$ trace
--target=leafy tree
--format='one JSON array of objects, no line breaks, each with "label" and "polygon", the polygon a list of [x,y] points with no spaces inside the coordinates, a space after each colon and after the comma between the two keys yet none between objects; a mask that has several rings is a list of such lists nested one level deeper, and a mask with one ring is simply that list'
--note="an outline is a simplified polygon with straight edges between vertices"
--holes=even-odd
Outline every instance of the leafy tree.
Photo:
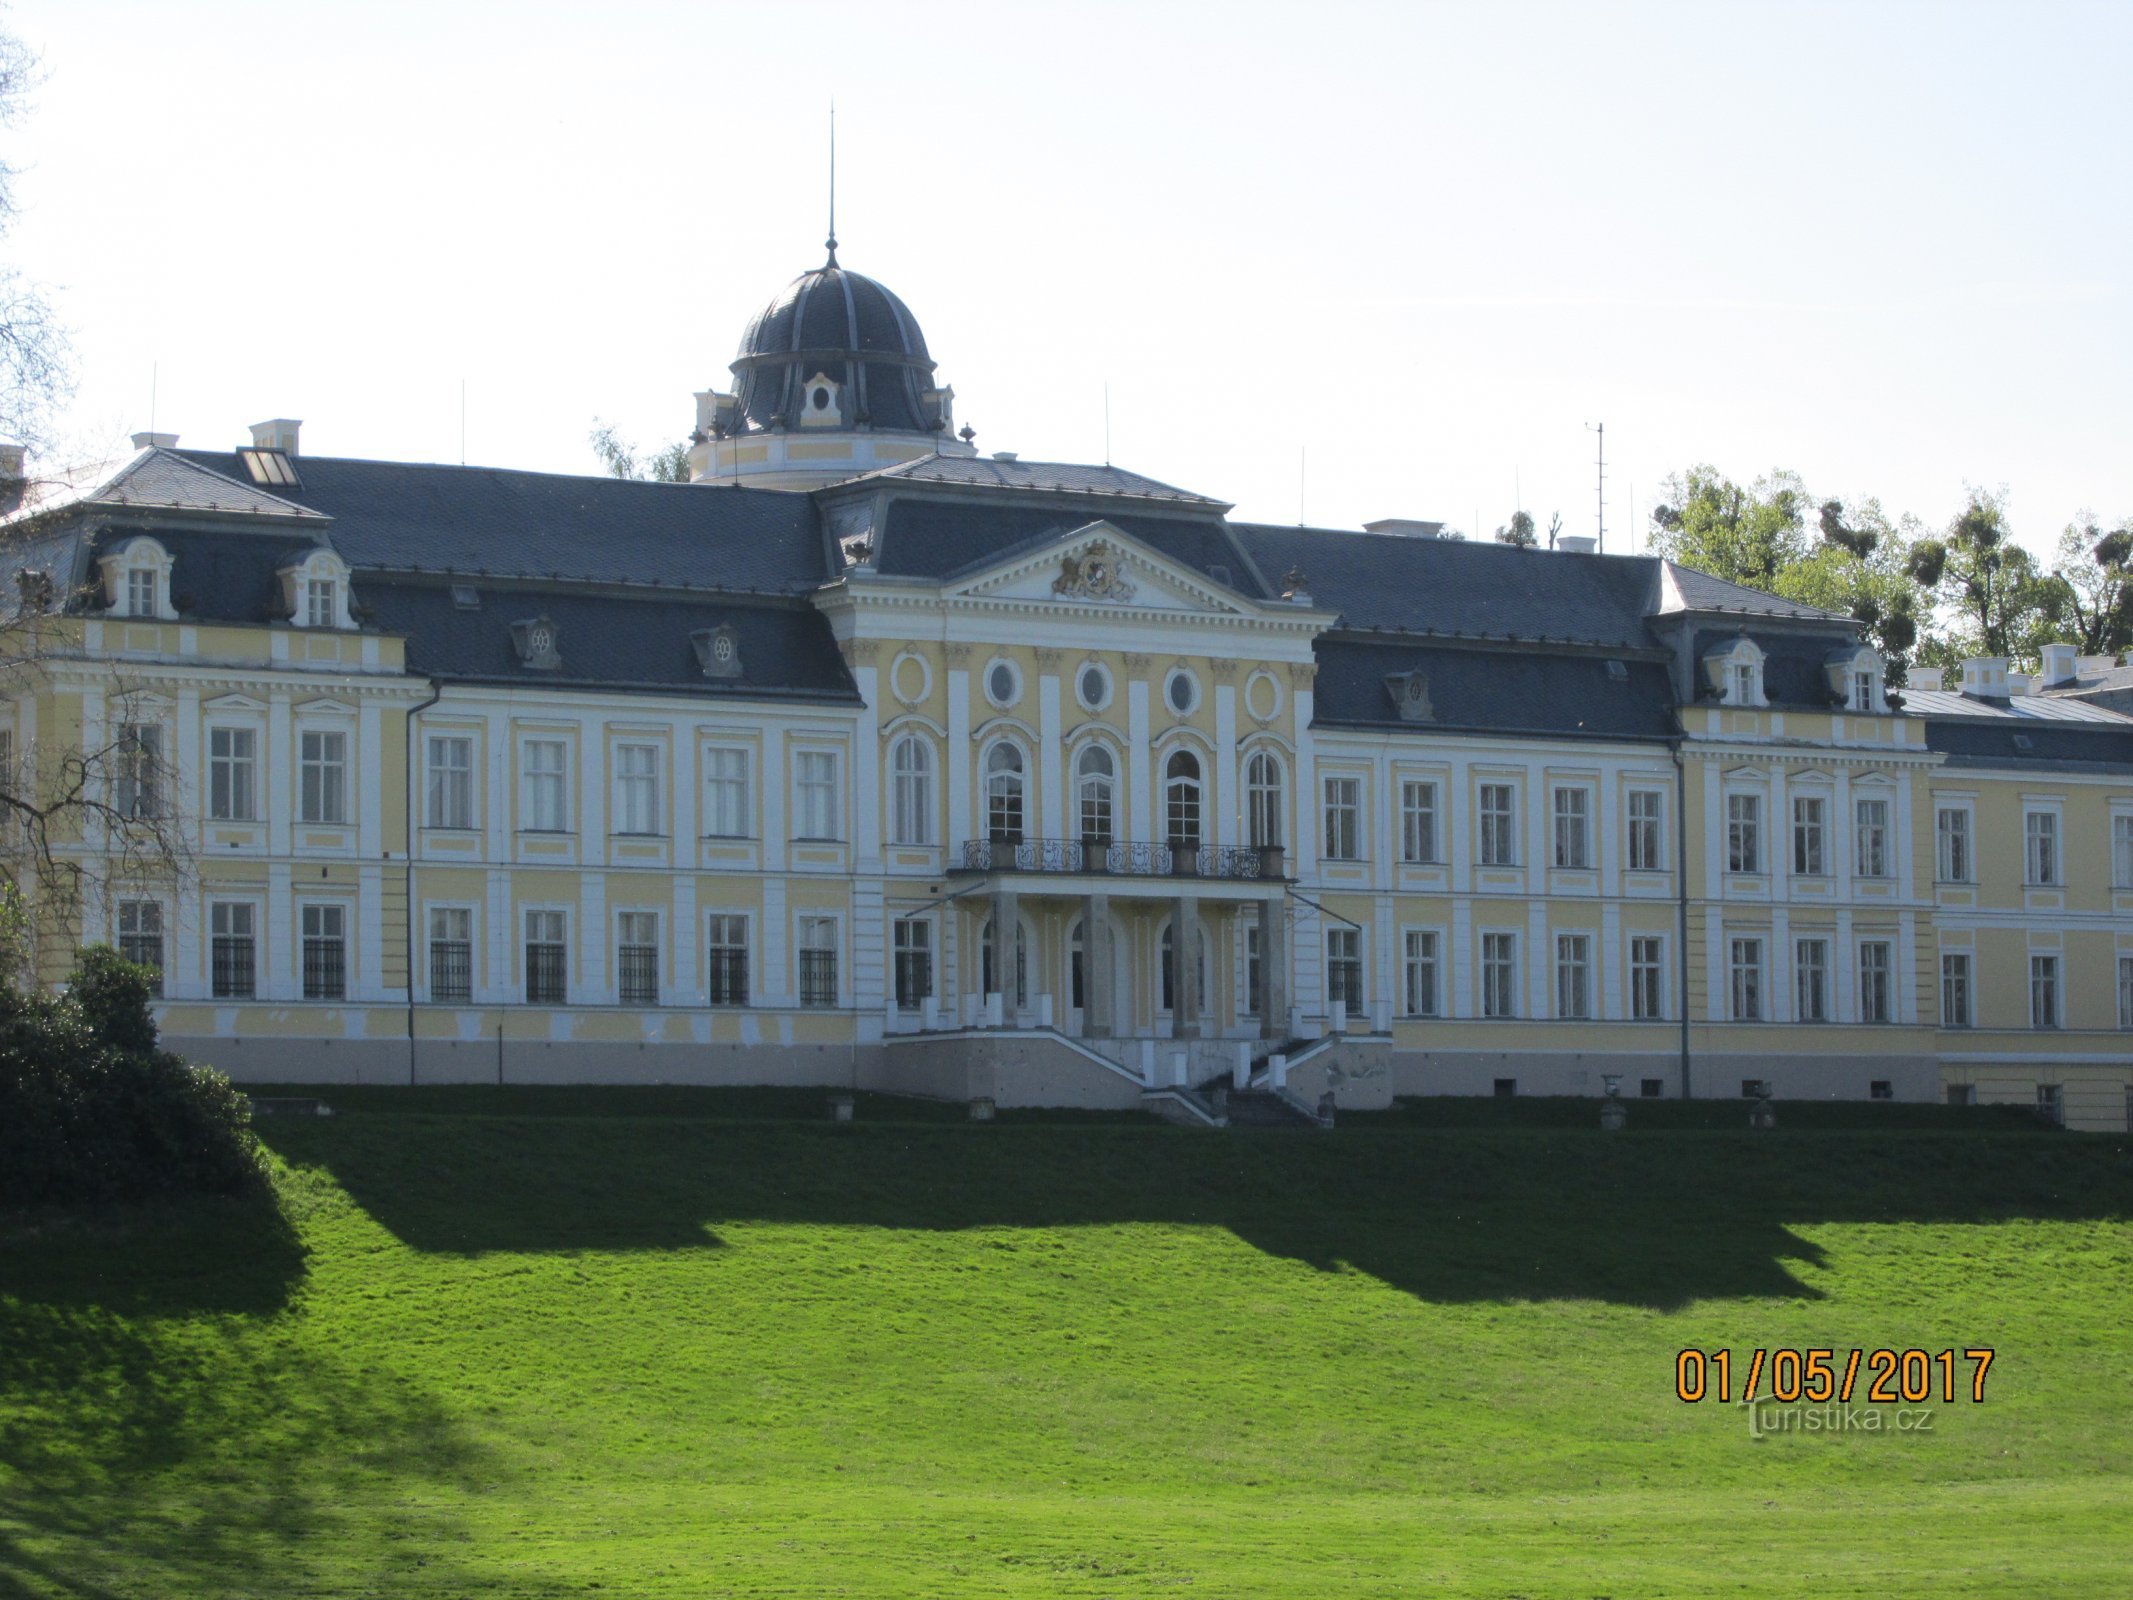
[{"label": "leafy tree", "polygon": [[1708,465],[1698,465],[1665,481],[1660,502],[1652,510],[1649,546],[1652,552],[1721,578],[1771,592],[1781,572],[1810,553],[1804,522],[1810,499],[1797,474],[1778,470],[1746,487],[1736,484]]},{"label": "leafy tree", "polygon": [[1909,554],[1919,532],[1914,521],[1891,524],[1877,501],[1868,499],[1853,513],[1837,500],[1826,501],[1818,511],[1819,543],[1808,553],[1784,568],[1775,579],[1774,591],[1786,598],[1849,616],[1864,624],[1869,638],[1886,663],[1889,683],[1901,686],[1921,644],[1922,621],[1931,621],[1932,597],[1909,572]]},{"label": "leafy tree", "polygon": [[2010,536],[2003,496],[1973,489],[1968,504],[1952,519],[1943,538],[1921,540],[1909,551],[1906,570],[1952,614],[1955,625],[1946,637],[1935,641],[1935,657],[1948,663],[1976,655],[2032,660],[2053,632],[2053,612],[2060,595],[2052,577],[2040,571],[2034,557]]},{"label": "leafy tree", "polygon": [[1538,538],[1535,522],[1530,514],[1522,510],[1514,512],[1508,524],[1497,528],[1494,535],[1495,542],[1522,548],[1531,548],[1537,544]]},{"label": "leafy tree", "polygon": [[613,476],[621,479],[681,483],[690,482],[688,458],[691,444],[684,440],[643,457],[609,425],[596,418],[589,438],[592,448],[606,470]]},{"label": "leafy tree", "polygon": [[2084,655],[2118,655],[2133,647],[2133,519],[2126,519],[2106,533],[2089,513],[2082,513],[2082,519],[2062,529],[2051,577],[2054,588],[2050,605],[2054,620]]}]

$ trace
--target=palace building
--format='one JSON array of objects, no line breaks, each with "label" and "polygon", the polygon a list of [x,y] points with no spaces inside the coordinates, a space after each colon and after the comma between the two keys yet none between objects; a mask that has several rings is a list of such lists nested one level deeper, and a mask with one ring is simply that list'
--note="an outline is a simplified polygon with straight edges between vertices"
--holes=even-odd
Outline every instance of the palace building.
[{"label": "palace building", "polygon": [[[1855,623],[1651,558],[1462,542],[1406,520],[1351,531],[1243,523],[1221,501],[1121,469],[979,455],[906,304],[832,252],[749,322],[727,387],[698,395],[689,484],[309,456],[286,419],[225,450],[142,434],[130,460],[63,485],[30,485],[14,452],[4,591],[18,662],[0,718],[0,759],[28,784],[95,750],[110,811],[55,847],[82,869],[77,931],[157,968],[170,1045],[249,1080],[780,1083],[1219,1116],[1213,1082],[1364,1108],[1398,1095],[1506,1093],[2014,1100],[2079,1128],[2125,1128],[2133,1073],[2133,719],[2111,708],[2114,665],[2052,649],[2035,679],[1990,659],[1892,691]],[[184,846],[161,863],[120,848],[129,819],[155,820]]]}]

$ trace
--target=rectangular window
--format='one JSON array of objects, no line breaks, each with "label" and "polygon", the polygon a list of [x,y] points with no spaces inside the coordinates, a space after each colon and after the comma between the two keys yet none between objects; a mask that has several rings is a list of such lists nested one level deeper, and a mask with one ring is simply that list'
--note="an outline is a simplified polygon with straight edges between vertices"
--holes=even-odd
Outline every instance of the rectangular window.
[{"label": "rectangular window", "polygon": [[2057,1029],[2060,1025],[2059,984],[2059,961],[2056,955],[2034,954],[2030,958],[2030,995],[2031,1027],[2038,1029]]},{"label": "rectangular window", "polygon": [[151,568],[136,568],[127,570],[127,615],[138,618],[154,618],[158,613],[157,600],[158,574]]},{"label": "rectangular window", "polygon": [[1885,1024],[1894,1021],[1892,980],[1893,960],[1892,946],[1887,941],[1866,941],[1858,947],[1859,1016],[1862,1023]]},{"label": "rectangular window", "polygon": [[1591,866],[1590,837],[1590,813],[1591,791],[1580,787],[1556,788],[1553,793],[1554,861],[1558,869],[1586,870]]},{"label": "rectangular window", "polygon": [[2133,956],[2120,955],[2117,960],[2117,1003],[2118,1025],[2121,1030],[2133,1030]]},{"label": "rectangular window", "polygon": [[2057,886],[2060,882],[2059,871],[2057,814],[2049,811],[2032,811],[2025,814],[2025,851],[2026,883],[2033,886]]},{"label": "rectangular window", "polygon": [[474,828],[472,739],[465,736],[432,736],[427,739],[428,767],[426,809],[429,827],[444,829],[469,829]]},{"label": "rectangular window", "polygon": [[2064,1126],[2064,1100],[2062,1086],[2054,1084],[2039,1084],[2036,1089],[2036,1107],[2038,1116],[2044,1121],[2054,1126]]},{"label": "rectangular window", "polygon": [[210,730],[209,816],[212,820],[253,821],[257,819],[256,792],[256,730],[244,728],[216,727]]},{"label": "rectangular window", "polygon": [[837,838],[838,817],[835,754],[823,751],[800,751],[795,758],[797,811],[795,838],[810,840],[832,840]]},{"label": "rectangular window", "polygon": [[838,1001],[837,947],[837,922],[828,917],[802,917],[799,924],[800,1004],[806,1007],[835,1007]]},{"label": "rectangular window", "polygon": [[1740,663],[1733,666],[1731,674],[1733,683],[1733,704],[1740,706],[1754,706],[1757,702],[1757,669],[1753,664]]},{"label": "rectangular window", "polygon": [[116,779],[114,800],[119,816],[129,819],[150,819],[161,815],[162,733],[160,725],[148,723],[127,723],[120,727],[116,753]]},{"label": "rectangular window", "polygon": [[120,901],[118,908],[118,951],[123,959],[150,969],[154,975],[150,991],[159,997],[163,992],[164,974],[163,920],[161,903],[152,900]]},{"label": "rectangular window", "polygon": [[1438,844],[1438,787],[1434,782],[1408,781],[1402,784],[1401,820],[1402,838],[1402,860],[1409,863],[1435,863],[1441,859]]},{"label": "rectangular window", "polygon": [[1855,802],[1855,869],[1858,877],[1883,878],[1891,875],[1889,847],[1889,801],[1870,797]]},{"label": "rectangular window", "polygon": [[1821,938],[1801,938],[1795,944],[1796,1007],[1797,1020],[1804,1022],[1827,1022],[1830,1018],[1828,941]]},{"label": "rectangular window", "polygon": [[441,1003],[464,1003],[472,998],[472,911],[463,907],[431,907],[429,914],[429,944],[430,1000]]},{"label": "rectangular window", "polygon": [[2112,819],[2112,854],[2114,887],[2124,889],[2133,888],[2133,815],[2115,815]]},{"label": "rectangular window", "polygon": [[559,739],[526,739],[522,746],[521,828],[527,831],[564,832],[569,827],[567,742]]},{"label": "rectangular window", "polygon": [[[1254,923],[1245,928],[1245,986],[1246,996],[1243,1014],[1252,1017],[1262,1017],[1264,1004],[1264,975],[1261,928]],[[1082,1007],[1082,947],[1077,943],[1073,949],[1074,1006],[1078,1009]]]},{"label": "rectangular window", "polygon": [[1404,934],[1403,998],[1405,1015],[1431,1017],[1440,1015],[1439,935],[1437,931],[1413,929]]},{"label": "rectangular window", "polygon": [[305,730],[300,733],[300,820],[309,823],[345,824],[348,819],[347,796],[347,734],[337,731]]},{"label": "rectangular window", "polygon": [[704,833],[710,837],[744,838],[750,835],[750,814],[749,752],[743,748],[711,747],[704,751],[705,787]]},{"label": "rectangular window", "polygon": [[1351,777],[1329,777],[1324,780],[1325,818],[1325,857],[1330,860],[1353,861],[1362,859],[1361,780]]},{"label": "rectangular window", "polygon": [[1822,797],[1802,795],[1793,799],[1793,873],[1799,876],[1826,876],[1825,822],[1826,804]]},{"label": "rectangular window", "polygon": [[530,910],[525,913],[524,971],[527,1003],[537,1005],[559,1005],[566,1004],[568,960],[566,914],[559,910]]},{"label": "rectangular window", "polygon": [[1329,1002],[1343,1002],[1351,1016],[1359,1015],[1363,1006],[1363,967],[1360,949],[1360,934],[1356,929],[1338,928],[1327,932],[1327,998]]},{"label": "rectangular window", "polygon": [[632,743],[615,746],[615,776],[614,829],[619,835],[657,835],[661,832],[659,781],[659,747],[653,744]]},{"label": "rectangular window", "polygon": [[1871,672],[1859,671],[1851,674],[1851,690],[1850,709],[1856,712],[1872,712],[1874,708],[1874,676]]},{"label": "rectangular window", "polygon": [[1557,1016],[1566,1019],[1585,1019],[1591,1016],[1590,936],[1583,934],[1563,934],[1556,937]]},{"label": "rectangular window", "polygon": [[1665,1082],[1660,1078],[1641,1078],[1640,1083],[1640,1098],[1664,1098]]},{"label": "rectangular window", "polygon": [[1761,872],[1760,838],[1760,796],[1748,794],[1734,794],[1727,797],[1728,832],[1728,871],[1737,874],[1757,874]]},{"label": "rectangular window", "polygon": [[1478,790],[1480,864],[1486,866],[1513,866],[1517,859],[1513,786],[1506,784],[1482,784]]},{"label": "rectangular window", "polygon": [[1730,991],[1732,1019],[1736,1021],[1760,1021],[1763,1015],[1763,945],[1761,939],[1737,937],[1730,940]]},{"label": "rectangular window", "polygon": [[747,918],[736,914],[712,913],[707,921],[708,981],[708,1003],[714,1006],[746,1006],[749,996]]},{"label": "rectangular window", "polygon": [[215,999],[252,999],[256,993],[256,963],[255,906],[248,902],[214,902],[210,909],[211,957],[211,992]]},{"label": "rectangular window", "polygon": [[641,911],[624,911],[617,916],[617,954],[618,1000],[623,1005],[658,1006],[660,992],[658,918],[656,913]]},{"label": "rectangular window", "polygon": [[933,994],[932,923],[917,919],[898,919],[893,925],[895,1003],[903,1010],[919,1010],[924,1000]]},{"label": "rectangular window", "polygon": [[1944,952],[1941,957],[1941,1026],[1950,1029],[1968,1028],[1973,1025],[1971,959],[1969,952]]},{"label": "rectangular window", "polygon": [[1496,1078],[1492,1080],[1492,1095],[1497,1098],[1515,1098],[1517,1093],[1517,1080],[1513,1078]]},{"label": "rectangular window", "polygon": [[303,995],[306,1000],[342,1000],[346,998],[346,908],[338,904],[306,903],[301,906],[302,976]]},{"label": "rectangular window", "polygon": [[1654,790],[1631,790],[1627,797],[1628,825],[1627,854],[1629,869],[1633,871],[1658,871],[1664,868],[1661,826],[1663,794]]},{"label": "rectangular window", "polygon": [[1508,1018],[1517,1016],[1516,934],[1507,932],[1493,932],[1482,935],[1482,1015],[1491,1018]]},{"label": "rectangular window", "polygon": [[1656,936],[1637,936],[1630,939],[1630,1006],[1632,1018],[1636,1020],[1658,1020],[1663,1014],[1663,940]]},{"label": "rectangular window", "polygon": [[306,626],[312,628],[330,628],[336,625],[337,587],[335,580],[314,578],[306,581],[305,610]]},{"label": "rectangular window", "polygon": [[1870,1080],[1870,1100],[1893,1100],[1893,1080]]},{"label": "rectangular window", "polygon": [[1972,881],[1971,812],[1965,807],[1941,807],[1936,811],[1936,870],[1939,881],[1949,883],[1967,883]]}]

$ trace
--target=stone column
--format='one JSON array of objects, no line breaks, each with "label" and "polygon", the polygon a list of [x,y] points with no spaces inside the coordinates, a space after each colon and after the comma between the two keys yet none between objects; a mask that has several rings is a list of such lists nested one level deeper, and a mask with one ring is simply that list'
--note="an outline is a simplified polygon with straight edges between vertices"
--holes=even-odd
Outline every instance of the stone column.
[{"label": "stone column", "polygon": [[1003,1015],[1011,1022],[1016,1009],[1015,972],[1015,935],[1018,923],[1017,895],[1014,890],[996,888],[991,898],[992,924],[991,947],[994,990],[1003,996]]},{"label": "stone column", "polygon": [[1090,894],[1083,897],[1082,910],[1083,942],[1083,988],[1082,1033],[1089,1037],[1109,1037],[1112,1031],[1113,1015],[1111,953],[1108,935],[1109,920],[1108,895]]},{"label": "stone column", "polygon": [[1172,920],[1173,952],[1173,997],[1172,1038],[1197,1037],[1198,999],[1196,984],[1198,964],[1194,958],[1194,937],[1199,929],[1197,897],[1181,894],[1174,901]]},{"label": "stone column", "polygon": [[1287,1037],[1289,996],[1287,933],[1284,896],[1274,895],[1260,903],[1260,947],[1262,1036],[1271,1041],[1282,1041]]}]

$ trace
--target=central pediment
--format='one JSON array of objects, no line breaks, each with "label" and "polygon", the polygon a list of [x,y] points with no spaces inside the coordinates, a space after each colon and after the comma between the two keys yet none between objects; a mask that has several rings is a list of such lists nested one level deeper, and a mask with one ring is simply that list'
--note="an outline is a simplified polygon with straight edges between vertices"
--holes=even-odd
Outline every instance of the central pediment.
[{"label": "central pediment", "polygon": [[945,596],[976,600],[1029,602],[1067,606],[1236,616],[1250,609],[1219,584],[1167,557],[1101,519],[1065,534],[1039,550],[1022,550],[994,567],[968,575],[946,587]]}]

